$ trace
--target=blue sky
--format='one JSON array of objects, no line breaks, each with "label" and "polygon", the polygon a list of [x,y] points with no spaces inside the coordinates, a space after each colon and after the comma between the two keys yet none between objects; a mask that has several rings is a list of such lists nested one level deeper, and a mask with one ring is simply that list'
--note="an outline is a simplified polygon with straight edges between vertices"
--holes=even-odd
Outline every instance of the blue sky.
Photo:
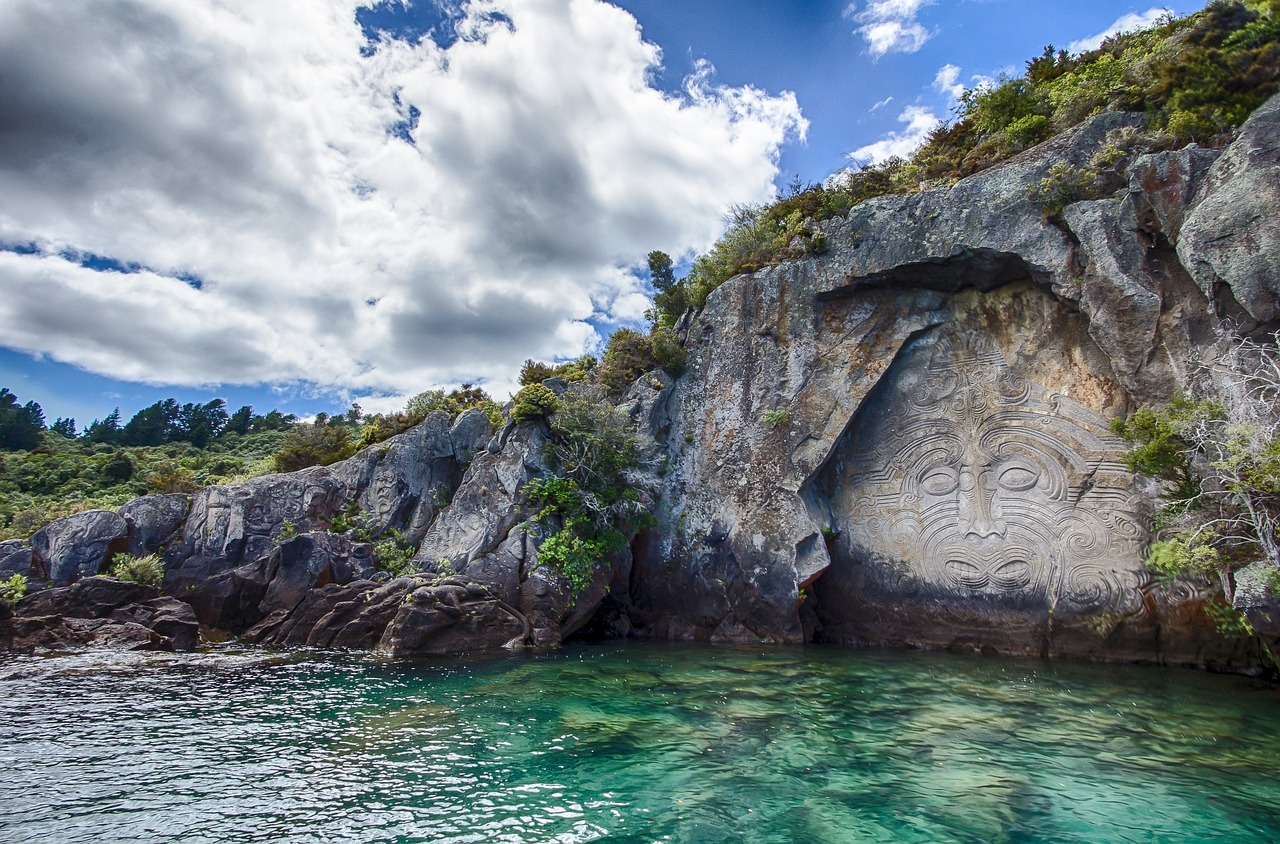
[{"label": "blue sky", "polygon": [[39,0],[8,0],[0,9],[0,77],[15,81],[1,92],[0,179],[0,385],[82,425],[118,406],[124,415],[169,396],[309,414],[344,410],[353,399],[368,409],[391,410],[420,390],[473,380],[504,397],[523,358],[575,357],[642,313],[647,292],[636,271],[653,247],[687,258],[713,242],[729,204],[763,200],[794,177],[815,182],[844,166],[908,149],[953,106],[958,90],[1021,68],[1047,44],[1078,47],[1122,21],[1131,28],[1161,12],[1186,14],[1203,4],[1065,0],[877,0],[856,3],[623,0],[612,8],[594,0],[495,0],[362,4],[352,0],[189,0],[68,0],[55,11]]}]

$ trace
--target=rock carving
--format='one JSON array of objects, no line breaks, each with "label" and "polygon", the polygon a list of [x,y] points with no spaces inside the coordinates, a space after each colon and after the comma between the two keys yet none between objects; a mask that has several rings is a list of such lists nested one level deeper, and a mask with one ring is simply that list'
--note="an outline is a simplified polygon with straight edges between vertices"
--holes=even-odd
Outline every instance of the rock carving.
[{"label": "rock carving", "polygon": [[1017,375],[992,339],[950,327],[935,339],[923,342],[892,381],[882,409],[854,431],[842,454],[835,509],[849,521],[842,525],[851,554],[869,563],[870,585],[901,596],[956,599],[995,596],[1026,607],[1065,607],[1078,612],[1132,612],[1140,607],[1142,529],[1139,502],[1120,457],[1124,445],[1107,431],[1104,421],[1082,405]]}]

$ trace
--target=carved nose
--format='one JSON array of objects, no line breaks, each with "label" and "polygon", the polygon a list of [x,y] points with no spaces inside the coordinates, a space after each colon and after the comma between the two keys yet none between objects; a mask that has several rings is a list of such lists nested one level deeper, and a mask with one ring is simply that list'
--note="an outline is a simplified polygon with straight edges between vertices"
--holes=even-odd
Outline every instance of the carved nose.
[{"label": "carved nose", "polygon": [[966,538],[984,539],[995,536],[1002,537],[1006,534],[1007,526],[1003,520],[994,518],[991,505],[993,493],[985,489],[979,477],[970,471],[965,471],[960,474],[959,483],[960,515],[961,528]]}]

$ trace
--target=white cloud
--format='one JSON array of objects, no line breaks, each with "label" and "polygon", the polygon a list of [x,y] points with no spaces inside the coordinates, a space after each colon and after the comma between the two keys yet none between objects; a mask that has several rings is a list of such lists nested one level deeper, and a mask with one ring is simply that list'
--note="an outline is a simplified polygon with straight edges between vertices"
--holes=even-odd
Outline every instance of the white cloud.
[{"label": "white cloud", "polygon": [[894,101],[894,96],[890,96],[876,103],[875,103],[869,111],[873,113],[882,108],[886,107]]},{"label": "white cloud", "polygon": [[933,83],[933,88],[940,93],[947,93],[953,100],[958,100],[966,90],[966,86],[959,82],[960,68],[953,64],[947,64],[938,70]]},{"label": "white cloud", "polygon": [[907,157],[924,143],[929,133],[943,121],[930,110],[921,106],[913,105],[907,107],[898,117],[899,121],[906,124],[906,129],[901,132],[889,132],[884,138],[848,153],[846,157],[857,165],[877,164],[893,157]]},{"label": "white cloud", "polygon": [[1119,34],[1138,31],[1151,27],[1161,19],[1171,14],[1170,9],[1159,7],[1153,7],[1142,13],[1129,13],[1119,18],[1103,31],[1092,36],[1071,42],[1067,49],[1073,53],[1081,53],[1096,49],[1108,38]]},{"label": "white cloud", "polygon": [[958,80],[962,69],[952,64],[947,64],[938,70],[933,81],[932,86],[935,91],[948,95],[952,100],[957,101],[962,97],[967,90],[974,90],[981,91],[989,89],[994,85],[996,78],[989,75],[975,74],[970,77],[970,84],[966,85]]},{"label": "white cloud", "polygon": [[914,53],[921,49],[933,34],[917,21],[917,17],[921,8],[933,4],[936,0],[870,0],[860,12],[857,3],[852,3],[844,9],[844,17],[861,24],[855,31],[867,44],[873,59],[877,59],[891,52]]},{"label": "white cloud", "polygon": [[[462,7],[461,39],[448,46],[386,42],[370,57],[354,15],[358,0],[69,0],[54,7],[39,0],[0,3],[0,244],[36,244],[38,254],[0,253],[0,343],[134,381],[182,385],[307,381],[325,390],[358,394],[409,393],[462,380],[483,381],[500,393],[524,359],[577,355],[600,340],[591,323],[635,319],[647,301],[629,268],[655,247],[677,255],[704,248],[718,235],[725,206],[771,198],[779,145],[807,128],[793,95],[716,85],[709,66],[700,67],[677,98],[648,84],[661,56],[627,12],[597,0],[474,0]],[[91,253],[148,268],[131,274],[82,268],[70,253]]]}]

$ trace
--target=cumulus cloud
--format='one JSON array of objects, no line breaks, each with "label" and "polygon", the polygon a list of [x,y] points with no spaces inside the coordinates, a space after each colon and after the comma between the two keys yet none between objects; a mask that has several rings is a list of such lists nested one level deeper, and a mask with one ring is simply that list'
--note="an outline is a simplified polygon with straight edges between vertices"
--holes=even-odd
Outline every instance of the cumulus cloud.
[{"label": "cumulus cloud", "polygon": [[979,74],[975,74],[970,77],[970,84],[966,85],[959,81],[961,70],[957,65],[947,64],[938,70],[933,81],[932,86],[935,91],[948,95],[954,101],[958,101],[966,91],[971,89],[981,91],[991,88],[996,81],[995,77]]},{"label": "cumulus cloud", "polygon": [[[718,235],[724,207],[771,198],[780,145],[807,128],[793,95],[718,85],[709,66],[700,66],[676,97],[649,84],[662,58],[628,13],[598,0],[473,0],[460,6],[454,43],[383,41],[372,51],[355,20],[358,0],[66,0],[10,0],[0,7],[0,247],[0,343],[116,377],[172,385],[301,382],[352,394],[405,393],[468,379],[505,389],[524,358],[576,356],[600,340],[593,324],[634,320],[648,303],[632,269],[655,247],[677,255],[705,248]],[[99,271],[84,255],[104,256],[135,271]]]},{"label": "cumulus cloud", "polygon": [[966,86],[958,81],[961,69],[953,64],[947,64],[938,70],[932,85],[937,92],[947,94],[953,99],[958,100],[966,90]]},{"label": "cumulus cloud", "polygon": [[860,11],[857,3],[850,4],[844,11],[844,17],[860,24],[855,31],[866,43],[874,60],[892,52],[915,53],[933,36],[917,19],[920,9],[924,6],[932,5],[936,0],[870,0]]},{"label": "cumulus cloud", "polygon": [[845,157],[857,165],[877,164],[893,157],[907,157],[924,143],[929,133],[943,121],[930,109],[916,105],[907,107],[898,117],[899,121],[906,124],[905,130],[898,132],[890,132],[882,139],[854,150]]},{"label": "cumulus cloud", "polygon": [[1067,49],[1073,53],[1081,53],[1096,49],[1108,38],[1119,34],[1138,31],[1151,27],[1161,19],[1171,15],[1171,11],[1167,8],[1153,7],[1142,13],[1129,13],[1119,18],[1103,31],[1091,36],[1071,42]]}]

